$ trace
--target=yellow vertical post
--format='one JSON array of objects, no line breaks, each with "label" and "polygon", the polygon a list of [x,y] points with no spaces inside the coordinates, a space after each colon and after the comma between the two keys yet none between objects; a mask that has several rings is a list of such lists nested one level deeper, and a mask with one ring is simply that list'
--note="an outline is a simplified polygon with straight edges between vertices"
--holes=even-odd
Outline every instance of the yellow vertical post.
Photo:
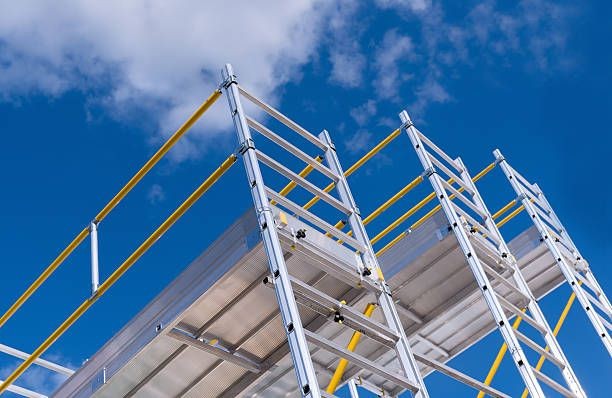
[{"label": "yellow vertical post", "polygon": [[[337,367],[326,389],[326,393],[332,394],[335,392],[343,376],[345,371],[348,364],[348,360],[341,358]],[[362,334],[359,332],[355,331],[352,336],[347,347],[350,352],[354,351],[360,339]],[[364,315],[367,317],[371,316],[376,306],[376,305],[372,303],[368,303],[364,311]]]}]

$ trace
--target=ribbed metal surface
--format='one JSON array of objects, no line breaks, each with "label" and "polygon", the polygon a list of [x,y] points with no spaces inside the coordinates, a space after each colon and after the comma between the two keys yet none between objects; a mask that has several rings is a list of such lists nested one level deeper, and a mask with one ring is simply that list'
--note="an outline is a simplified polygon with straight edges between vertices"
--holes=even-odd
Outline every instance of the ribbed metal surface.
[{"label": "ribbed metal surface", "polygon": [[[163,292],[57,391],[55,397],[122,397],[131,391],[135,397],[187,397],[248,396],[284,397],[297,395],[295,378],[284,343],[286,339],[279,317],[274,290],[260,282],[267,273],[267,260],[260,243],[255,216],[249,212],[237,222]],[[400,305],[422,319],[421,324],[399,312],[414,350],[445,363],[494,329],[494,325],[453,236],[448,235],[445,220],[441,214],[437,214],[380,258],[388,282]],[[533,232],[529,229],[515,239],[511,245],[535,294],[542,296],[558,285],[563,279]],[[284,244],[290,274],[337,299],[347,299],[360,312],[373,297],[358,293],[357,289],[321,272],[308,252],[296,251]],[[257,375],[234,364],[219,361],[214,355],[192,347],[187,348],[166,334],[174,326],[191,333],[203,332],[206,340],[219,339],[219,343],[262,363],[267,370]],[[312,310],[300,307],[303,324],[328,339],[345,346],[353,331],[332,322],[322,322]],[[368,338],[363,338],[355,352],[397,370],[395,353]],[[337,363],[337,357],[311,346],[312,356],[321,386],[325,387]],[[345,262],[356,261],[351,251],[321,234],[310,232],[308,238]],[[395,386],[379,377],[374,377],[365,372],[361,376],[392,391]],[[106,384],[97,389],[95,379],[104,366],[108,375]],[[513,303],[519,299],[502,286],[499,290]],[[350,365],[346,375],[354,374],[359,370]],[[155,327],[162,319],[163,331],[156,332]],[[435,350],[421,339],[426,339],[440,348]],[[372,318],[381,322],[380,313],[376,310]]]}]

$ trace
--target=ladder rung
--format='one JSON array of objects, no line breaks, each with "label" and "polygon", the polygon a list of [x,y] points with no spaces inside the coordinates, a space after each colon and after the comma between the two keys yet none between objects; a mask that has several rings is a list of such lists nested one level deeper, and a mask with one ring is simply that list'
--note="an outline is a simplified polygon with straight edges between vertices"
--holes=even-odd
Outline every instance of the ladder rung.
[{"label": "ladder rung", "polygon": [[547,334],[547,330],[535,320],[502,296],[496,293],[496,295],[501,305],[515,315],[522,318],[526,322],[543,334]]},{"label": "ladder rung", "polygon": [[410,382],[405,376],[387,371],[380,365],[360,355],[350,351],[333,342],[326,339],[308,330],[304,330],[306,338],[309,342],[322,349],[330,352],[349,361],[355,365],[361,368],[377,375],[397,385],[415,392],[419,391],[418,387]]},{"label": "ladder rung", "polygon": [[583,288],[580,288],[589,301],[603,312],[609,317],[611,317],[611,315],[606,308],[606,307],[603,306],[599,300]]},{"label": "ladder rung", "polygon": [[546,375],[539,371],[532,367],[532,369],[536,377],[564,396],[570,398],[575,398],[576,395],[563,386]]},{"label": "ladder rung", "polygon": [[327,203],[341,212],[347,215],[352,213],[352,210],[339,200],[334,197],[309,181],[280,163],[260,150],[255,150],[256,155],[258,160],[275,171],[291,181],[295,182],[295,183]]},{"label": "ladder rung", "polygon": [[579,280],[592,291],[597,293],[597,291],[585,277],[581,274],[578,271],[574,270],[574,276]]},{"label": "ladder rung", "polygon": [[600,315],[600,319],[604,326],[605,327],[609,330],[612,331],[612,324],[605,319],[601,316]]},{"label": "ladder rung", "polygon": [[422,355],[414,353],[415,359],[420,362],[446,375],[489,395],[498,398],[509,398],[511,397],[491,387],[444,364]]},{"label": "ladder rung", "polygon": [[[367,277],[363,278],[357,273],[355,265],[348,263],[339,257],[325,251],[322,251],[320,247],[311,243],[305,239],[301,239],[295,242],[289,231],[281,228],[278,232],[279,237],[282,242],[293,247],[295,251],[303,253],[314,260],[312,264],[324,272],[354,287],[359,286],[364,288],[374,293],[379,293],[382,291],[381,286],[371,279]],[[309,250],[304,250],[306,248]]]},{"label": "ladder rung", "polygon": [[320,218],[272,189],[266,186],[265,191],[269,198],[275,201],[287,210],[292,212],[296,215],[340,240],[342,240],[355,249],[362,252],[362,253],[366,251],[366,247],[355,239]]},{"label": "ladder rung", "polygon": [[339,177],[331,170],[327,167],[323,165],[313,157],[307,154],[288,141],[278,135],[257,121],[247,116],[246,118],[248,125],[258,131],[264,136],[289,152],[295,156],[335,182],[339,181]]},{"label": "ladder rung", "polygon": [[498,281],[506,287],[511,290],[511,292],[516,294],[520,296],[525,302],[526,305],[530,302],[530,298],[519,290],[514,284],[509,281],[490,266],[483,261],[481,263],[485,269],[486,273],[494,277]]},{"label": "ladder rung", "polygon": [[[290,279],[294,293],[298,302],[326,316],[332,315],[335,310],[339,310],[340,313],[344,318],[343,324],[372,338],[393,349],[400,337],[386,326],[367,317],[349,306],[343,305],[337,300],[318,290],[300,280],[290,276]],[[313,304],[319,308],[314,308],[308,304]]]},{"label": "ladder rung", "polygon": [[515,329],[515,333],[518,339],[553,363],[561,369],[565,369],[566,365],[560,360],[551,353],[544,348],[543,348],[532,340],[530,339],[522,333]]}]

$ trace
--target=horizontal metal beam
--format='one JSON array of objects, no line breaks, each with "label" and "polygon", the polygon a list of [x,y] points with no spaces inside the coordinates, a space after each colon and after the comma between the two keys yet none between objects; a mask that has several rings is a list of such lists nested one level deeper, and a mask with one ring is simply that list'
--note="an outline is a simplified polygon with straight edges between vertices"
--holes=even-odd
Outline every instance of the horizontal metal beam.
[{"label": "horizontal metal beam", "polygon": [[538,370],[532,369],[536,377],[540,380],[545,383],[558,392],[566,397],[571,398],[576,398],[576,395],[549,377]]},{"label": "horizontal metal beam", "polygon": [[298,216],[314,225],[338,239],[343,241],[355,249],[363,253],[364,253],[366,249],[364,245],[363,245],[355,239],[320,218],[312,213],[306,210],[292,201],[282,196],[277,192],[266,186],[265,190],[269,198],[273,200],[285,208]]},{"label": "horizontal metal beam", "polygon": [[415,129],[421,140],[424,143],[428,146],[448,163],[451,165],[460,173],[464,170],[457,164],[457,162],[453,159],[441,149],[432,141],[424,134],[416,128]]},{"label": "horizontal metal beam", "polygon": [[294,145],[269,129],[257,121],[247,116],[247,124],[267,138],[312,167],[336,183],[340,178],[334,173],[327,167],[323,165],[313,157],[310,156]]},{"label": "horizontal metal beam", "polygon": [[434,360],[422,355],[415,353],[414,355],[416,360],[448,376],[457,380],[478,390],[486,393],[493,397],[502,398],[509,398],[511,397],[483,383],[440,362]]},{"label": "horizontal metal beam", "polygon": [[471,195],[475,194],[471,188],[467,186],[463,180],[447,167],[438,159],[430,154],[429,152],[425,152],[431,162],[439,169],[445,174],[453,180],[453,182],[458,184],[463,190],[467,191]]},{"label": "horizontal metal beam", "polygon": [[518,339],[526,345],[553,363],[562,370],[565,369],[565,364],[554,356],[554,355],[545,349],[540,346],[535,342],[522,333],[516,329],[515,333]]},{"label": "horizontal metal beam", "polygon": [[305,330],[306,339],[311,343],[322,349],[344,358],[355,365],[363,369],[371,372],[397,385],[415,392],[419,392],[419,388],[411,383],[406,377],[388,371],[378,364],[364,357],[353,352],[351,352],[337,344],[322,337],[310,331]]},{"label": "horizontal metal beam", "polygon": [[248,100],[285,125],[324,151],[328,149],[328,146],[317,137],[272,107],[248,92],[238,84],[238,91]]},{"label": "horizontal metal beam", "polygon": [[496,295],[501,306],[515,315],[522,318],[523,320],[536,329],[542,334],[547,333],[547,330],[535,320],[530,316],[526,314],[504,297],[496,292]]},{"label": "horizontal metal beam", "polygon": [[332,312],[337,311],[344,317],[343,324],[352,329],[361,333],[386,345],[390,348],[395,348],[395,342],[400,338],[390,328],[365,316],[351,307],[343,304],[337,300],[318,290],[300,280],[290,276],[292,287],[296,296],[300,296],[317,304],[327,309],[327,314],[321,314],[327,316]]},{"label": "horizontal metal beam", "polygon": [[306,239],[301,239],[296,242],[290,232],[285,229],[280,229],[278,232],[281,242],[285,244],[290,245],[294,248],[294,253],[299,253],[314,260],[312,264],[320,270],[347,284],[352,287],[359,287],[364,288],[371,292],[378,294],[382,292],[382,288],[378,281],[368,278],[362,277],[357,271],[357,263],[354,264],[344,261],[337,256],[323,250],[318,246],[310,242]]},{"label": "horizontal metal beam", "polygon": [[208,353],[218,358],[236,365],[254,373],[260,373],[263,367],[262,364],[254,362],[246,358],[237,355],[215,346],[203,342],[177,329],[173,329],[167,333],[167,336],[195,348]]},{"label": "horizontal metal beam", "polygon": [[[75,371],[60,365],[41,358],[39,358],[34,361],[34,363],[40,366],[56,372],[67,376],[71,376]],[[30,354],[24,352],[3,344],[0,344],[0,352],[7,354],[20,359],[26,360],[30,355]]]},{"label": "horizontal metal beam", "polygon": [[[33,391],[25,388],[14,385],[12,385],[7,388],[7,391],[11,392],[24,397],[31,398],[48,398],[47,396]],[[0,379],[0,383],[4,382]]]},{"label": "horizontal metal beam", "polygon": [[274,170],[288,179],[295,182],[302,187],[340,211],[345,214],[349,214],[353,212],[340,201],[305,179],[264,153],[258,150],[256,150],[257,159],[267,166]]},{"label": "horizontal metal beam", "polygon": [[480,209],[468,198],[450,184],[443,179],[440,181],[447,191],[450,191],[452,195],[457,198],[468,207],[482,218],[483,220],[487,218],[486,214]]}]

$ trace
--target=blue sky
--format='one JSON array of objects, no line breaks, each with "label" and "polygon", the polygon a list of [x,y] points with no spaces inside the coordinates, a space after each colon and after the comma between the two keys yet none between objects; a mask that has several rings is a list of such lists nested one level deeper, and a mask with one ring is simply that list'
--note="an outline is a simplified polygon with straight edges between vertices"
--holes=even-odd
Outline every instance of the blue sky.
[{"label": "blue sky", "polygon": [[[473,173],[492,162],[491,151],[498,146],[517,169],[539,182],[606,290],[612,285],[612,273],[608,266],[612,251],[609,239],[612,210],[608,187],[612,116],[612,54],[606,49],[612,36],[609,3],[543,0],[464,2],[413,0],[345,1],[340,5],[302,0],[289,4],[269,2],[264,12],[247,2],[230,10],[220,0],[199,5],[184,1],[169,6],[156,1],[63,4],[54,8],[28,1],[0,4],[0,127],[4,150],[0,160],[3,184],[0,256],[3,271],[0,309],[8,306],[115,193],[218,82],[222,64],[232,62],[243,84],[315,133],[326,128],[336,143],[345,169],[399,124],[398,113],[406,108],[421,130],[453,156],[460,155]],[[46,357],[76,367],[92,354],[166,285],[228,225],[251,206],[242,166],[233,168],[150,252],[47,353]],[[108,275],[236,146],[223,97],[179,146],[127,198],[100,227],[101,277]],[[89,289],[88,243],[82,246],[0,332],[0,342],[31,352],[87,296]],[[367,213],[422,171],[404,136],[349,180],[360,208]],[[590,396],[604,396],[605,378],[612,373],[610,361],[582,313],[575,306],[559,338]],[[451,363],[479,379],[484,378],[501,340],[495,333]],[[514,197],[498,169],[479,185],[492,211]],[[471,390],[438,374],[426,379],[431,395],[475,396]],[[513,365],[506,360],[493,385],[514,396],[521,391]],[[553,324],[570,292],[564,286],[540,303]],[[49,389],[57,382],[38,369],[20,379],[19,385]],[[508,240],[529,224],[524,216],[501,231]],[[425,186],[388,214],[387,222],[417,201]],[[5,377],[17,364],[3,355],[0,359],[0,377]],[[368,230],[373,235],[384,225],[383,220]]]}]

